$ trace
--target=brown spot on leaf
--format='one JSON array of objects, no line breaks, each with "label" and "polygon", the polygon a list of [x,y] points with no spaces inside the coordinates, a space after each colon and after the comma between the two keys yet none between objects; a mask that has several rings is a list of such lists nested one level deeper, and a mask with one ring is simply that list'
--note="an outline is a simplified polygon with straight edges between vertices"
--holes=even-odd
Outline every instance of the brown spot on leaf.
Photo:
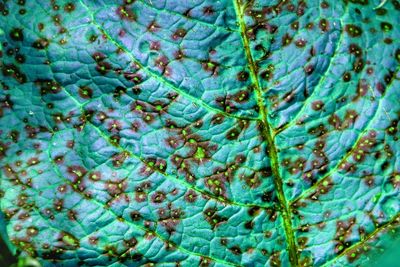
[{"label": "brown spot on leaf", "polygon": [[70,2],[70,3],[65,4],[64,7],[64,11],[68,13],[70,13],[74,11],[75,10],[75,6],[74,4]]},{"label": "brown spot on leaf", "polygon": [[314,71],[314,66],[310,64],[304,67],[304,72],[305,70],[306,75],[311,75]]},{"label": "brown spot on leaf", "polygon": [[116,12],[118,16],[119,16],[121,20],[133,21],[136,20],[136,16],[132,9],[125,5],[118,7]]},{"label": "brown spot on leaf", "polygon": [[293,38],[293,36],[292,38],[289,34],[285,34],[282,38],[282,46],[286,46],[290,44],[292,42]]},{"label": "brown spot on leaf", "polygon": [[15,41],[23,41],[24,38],[23,29],[19,28],[13,28],[10,33],[10,35],[9,33],[11,39]]},{"label": "brown spot on leaf", "polygon": [[44,38],[41,38],[37,39],[37,40],[33,42],[32,47],[33,47],[40,50],[44,49],[48,47],[50,43],[48,39]]},{"label": "brown spot on leaf", "polygon": [[249,73],[246,71],[242,71],[238,73],[237,76],[237,80],[238,80],[242,82],[247,81],[249,77]]},{"label": "brown spot on leaf", "polygon": [[176,40],[184,38],[187,33],[187,31],[185,30],[186,29],[180,28],[178,29],[173,33],[172,38],[174,40]]},{"label": "brown spot on leaf", "polygon": [[299,39],[295,41],[295,45],[300,48],[305,47],[306,43],[307,43],[306,40],[302,39]]},{"label": "brown spot on leaf", "polygon": [[152,21],[147,27],[148,31],[151,32],[155,32],[159,30],[160,28],[160,27],[157,23],[156,21]]},{"label": "brown spot on leaf", "polygon": [[321,19],[319,22],[319,26],[322,31],[325,32],[329,30],[329,22],[325,19]]},{"label": "brown spot on leaf", "polygon": [[166,195],[165,193],[161,191],[158,191],[154,193],[151,197],[152,202],[155,203],[161,203],[166,199]]},{"label": "brown spot on leaf", "polygon": [[314,101],[311,105],[312,109],[316,111],[317,111],[321,110],[324,106],[324,103],[322,101],[318,100],[316,101]]},{"label": "brown spot on leaf", "polygon": [[361,36],[362,32],[362,29],[360,27],[353,24],[348,24],[345,26],[345,30],[349,36],[353,37],[357,37]]},{"label": "brown spot on leaf", "polygon": [[238,129],[234,128],[232,129],[231,130],[227,132],[226,137],[229,140],[234,140],[238,139],[240,132]]},{"label": "brown spot on leaf", "polygon": [[207,16],[209,16],[214,14],[214,10],[212,6],[207,6],[203,7],[203,14]]},{"label": "brown spot on leaf", "polygon": [[87,99],[88,99],[92,98],[93,94],[93,90],[87,86],[81,86],[79,89],[79,94],[82,98]]}]

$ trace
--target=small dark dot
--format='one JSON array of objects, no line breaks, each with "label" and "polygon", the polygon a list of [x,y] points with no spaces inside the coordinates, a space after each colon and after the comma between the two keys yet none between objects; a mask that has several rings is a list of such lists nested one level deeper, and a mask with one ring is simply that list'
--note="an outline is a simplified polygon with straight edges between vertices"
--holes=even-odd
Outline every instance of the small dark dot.
[{"label": "small dark dot", "polygon": [[161,203],[165,200],[166,196],[164,192],[159,191],[157,192],[154,194],[153,194],[151,198],[153,203]]},{"label": "small dark dot", "polygon": [[239,246],[234,246],[229,249],[231,250],[233,254],[238,255],[242,254],[241,253],[241,250]]},{"label": "small dark dot", "polygon": [[49,41],[45,38],[41,38],[37,40],[31,45],[35,48],[40,50],[43,49],[47,48],[49,45]]},{"label": "small dark dot", "polygon": [[288,34],[285,34],[282,38],[282,46],[286,46],[290,44],[291,43],[293,38]]},{"label": "small dark dot", "polygon": [[15,41],[23,41],[24,36],[23,34],[23,30],[20,28],[15,28],[11,30],[10,35],[11,39]]},{"label": "small dark dot", "polygon": [[235,93],[234,99],[236,102],[241,103],[245,102],[249,99],[249,95],[248,91],[242,90],[244,91],[239,91],[236,95]]},{"label": "small dark dot", "polygon": [[393,78],[393,72],[389,72],[389,73],[385,75],[384,79],[386,83],[386,84],[390,84]]},{"label": "small dark dot", "polygon": [[191,16],[190,12],[191,14],[191,9],[188,9],[182,13],[182,15],[188,18],[192,17]]},{"label": "small dark dot", "polygon": [[386,14],[387,12],[387,10],[383,8],[378,8],[380,9],[376,9],[375,11],[377,15],[382,16]]},{"label": "small dark dot", "polygon": [[226,138],[229,140],[235,140],[237,139],[239,135],[239,131],[236,129],[232,129],[226,134]]},{"label": "small dark dot", "polygon": [[172,36],[172,39],[175,40],[185,37],[185,36],[187,33],[187,31],[185,29],[181,28],[179,30],[178,28]]},{"label": "small dark dot", "polygon": [[207,6],[203,8],[203,14],[205,15],[209,15],[207,16],[214,14],[214,10],[213,10],[212,6]]},{"label": "small dark dot", "polygon": [[382,30],[382,31],[387,32],[391,31],[393,28],[392,24],[391,24],[387,22],[381,22],[380,26]]},{"label": "small dark dot", "polygon": [[178,50],[174,53],[174,57],[176,60],[180,60],[184,58],[185,56],[182,50]]},{"label": "small dark dot", "polygon": [[349,24],[345,26],[345,30],[348,34],[349,36],[353,37],[357,37],[361,36],[362,32],[362,29],[361,28],[357,26],[352,24]]},{"label": "small dark dot", "polygon": [[350,44],[349,47],[349,51],[350,53],[356,55],[354,56],[358,57],[362,56],[362,51],[361,47],[356,44]]},{"label": "small dark dot", "polygon": [[104,75],[108,73],[112,67],[111,66],[108,62],[101,61],[100,63],[99,61],[96,67],[96,69],[100,74]]},{"label": "small dark dot", "polygon": [[349,72],[345,72],[342,77],[344,82],[349,82],[351,79],[351,74]]},{"label": "small dark dot", "polygon": [[97,40],[97,36],[95,35],[91,35],[89,38],[89,42],[95,42]]},{"label": "small dark dot", "polygon": [[136,253],[130,256],[132,260],[133,261],[137,262],[142,260],[143,259],[143,255],[139,253]]},{"label": "small dark dot", "polygon": [[392,44],[393,42],[394,41],[390,38],[385,38],[384,41],[385,44]]},{"label": "small dark dot", "polygon": [[387,169],[389,166],[390,165],[388,161],[386,161],[381,164],[381,169],[382,171]]},{"label": "small dark dot", "polygon": [[249,221],[247,222],[246,222],[244,226],[245,226],[245,228],[250,230],[253,229],[254,224],[253,221]]},{"label": "small dark dot", "polygon": [[217,114],[213,116],[211,120],[211,124],[213,125],[217,124],[221,124],[224,120],[224,116],[220,114]]},{"label": "small dark dot", "polygon": [[132,10],[126,6],[119,6],[116,12],[118,16],[119,16],[121,20],[133,21],[136,20],[136,16]]},{"label": "small dark dot", "polygon": [[357,58],[353,64],[353,69],[356,73],[360,73],[363,69],[365,64],[364,65],[364,60],[361,58]]},{"label": "small dark dot", "polygon": [[288,11],[293,12],[295,9],[296,8],[295,5],[291,4],[289,4],[287,8]]},{"label": "small dark dot", "polygon": [[248,211],[248,213],[250,216],[254,216],[257,215],[260,210],[260,208],[256,206],[255,207],[251,207]]},{"label": "small dark dot", "polygon": [[92,58],[97,62],[103,61],[106,57],[105,56],[105,55],[99,52],[96,52],[92,54]]},{"label": "small dark dot", "polygon": [[130,216],[133,221],[137,221],[141,220],[142,216],[141,216],[140,212],[136,211],[134,211],[130,213]]},{"label": "small dark dot", "polygon": [[311,22],[306,25],[306,29],[309,29],[310,30],[314,28],[314,23]]},{"label": "small dark dot", "polygon": [[244,82],[242,81],[247,81],[249,77],[249,73],[246,71],[242,71],[237,74],[237,78],[238,80]]},{"label": "small dark dot", "polygon": [[312,65],[307,65],[304,69],[306,74],[309,75],[311,75],[314,71],[314,66]]},{"label": "small dark dot", "polygon": [[324,0],[323,3],[322,1],[320,5],[321,7],[321,8],[325,9],[329,7],[329,3],[325,2]]},{"label": "small dark dot", "polygon": [[270,64],[270,66],[269,64],[266,70],[265,70],[260,74],[262,79],[269,81],[273,78],[273,74],[275,69],[274,65]]},{"label": "small dark dot", "polygon": [[136,73],[125,73],[124,76],[125,79],[132,82],[137,85],[141,83],[143,79],[141,75]]},{"label": "small dark dot", "polygon": [[329,22],[325,19],[321,19],[319,23],[319,28],[324,32],[328,31],[329,29]]},{"label": "small dark dot", "polygon": [[83,86],[79,88],[79,94],[82,98],[87,99],[91,98],[93,94],[93,90],[90,88],[86,86]]},{"label": "small dark dot", "polygon": [[311,105],[312,109],[316,111],[320,110],[324,107],[324,103],[322,101],[318,100],[316,101],[314,101]]},{"label": "small dark dot", "polygon": [[69,13],[75,10],[75,5],[72,3],[67,3],[64,7],[64,11],[68,13]]},{"label": "small dark dot", "polygon": [[262,196],[261,197],[262,201],[265,202],[270,202],[272,198],[271,193],[269,192],[264,192]]},{"label": "small dark dot", "polygon": [[133,87],[132,90],[133,94],[138,95],[140,94],[142,90],[138,87]]},{"label": "small dark dot", "polygon": [[148,31],[152,32],[156,32],[160,27],[157,23],[156,21],[152,21],[147,27]]},{"label": "small dark dot", "polygon": [[304,39],[300,39],[295,41],[295,45],[300,48],[304,47],[306,45],[306,41]]}]

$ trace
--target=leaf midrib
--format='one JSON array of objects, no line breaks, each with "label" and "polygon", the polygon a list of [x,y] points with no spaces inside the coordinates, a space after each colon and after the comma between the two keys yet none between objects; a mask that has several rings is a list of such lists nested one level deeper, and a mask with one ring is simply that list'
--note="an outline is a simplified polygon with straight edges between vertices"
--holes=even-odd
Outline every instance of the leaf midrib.
[{"label": "leaf midrib", "polygon": [[[288,245],[287,248],[289,255],[289,261],[293,267],[297,267],[298,263],[297,248],[292,225],[290,206],[289,206],[284,194],[282,180],[279,173],[279,164],[276,147],[273,140],[272,129],[267,120],[267,111],[262,98],[262,90],[257,75],[254,61],[250,50],[249,43],[246,34],[246,28],[243,16],[244,15],[242,6],[240,0],[233,0],[237,19],[240,29],[239,29],[242,39],[250,73],[251,80],[254,82],[257,99],[257,103],[260,110],[260,117],[257,119],[260,121],[262,128],[261,134],[266,141],[270,150],[269,152],[271,163],[271,167],[274,177],[273,181],[277,190],[277,193],[280,209],[282,213],[283,223]],[[165,84],[195,103],[201,102],[200,105],[216,113],[221,113],[228,117],[243,119],[234,115],[217,110],[200,100],[199,100],[177,88],[173,85],[152,72],[135,59],[128,50],[117,42],[110,36],[104,30],[101,26],[96,23],[94,18],[88,7],[80,0],[81,5],[86,9],[91,17],[92,23],[96,25],[107,37],[111,42],[132,57],[132,60],[137,63],[151,76],[160,82]]]},{"label": "leaf midrib", "polygon": [[[243,17],[243,9],[240,4],[241,0],[233,0],[238,8],[236,8],[238,20],[243,41],[244,44],[247,43],[244,48],[249,64],[250,74],[255,86],[255,92],[257,96],[257,102],[260,109],[260,122],[263,126],[261,134],[267,142],[270,149],[270,155],[275,184],[277,189],[279,203],[282,205],[282,215],[284,220],[286,236],[289,239],[289,235],[287,233],[287,229],[286,222],[291,223],[288,225],[292,228],[291,214],[289,203],[286,201],[282,186],[282,179],[279,173],[279,164],[277,150],[274,141],[274,136],[272,128],[269,123],[267,118],[268,114],[268,111],[265,106],[262,95],[262,89],[258,81],[256,69],[249,45],[249,41],[246,36],[246,26]],[[202,102],[201,106],[210,111],[217,113],[221,113],[228,117],[236,117],[234,115],[222,112],[218,109],[209,106],[201,100],[194,98],[197,101]],[[193,100],[191,96],[177,88],[172,84],[160,77],[157,77],[165,84],[173,89],[177,89],[181,95],[189,98],[189,100]],[[293,242],[295,254],[297,258],[297,250],[293,231],[291,228],[291,232],[293,235]],[[290,263],[294,266],[298,266],[298,258],[294,265],[292,261]],[[285,220],[285,211],[286,209],[287,220]],[[364,242],[362,241],[354,245],[359,245]],[[289,245],[288,249],[290,254],[290,244]],[[121,46],[117,43],[114,43],[119,47]],[[94,124],[93,126],[101,132]],[[114,40],[109,36],[110,41]],[[377,230],[382,230],[382,228],[378,228]],[[280,195],[283,199],[279,199]],[[339,254],[338,256],[334,258],[339,258]],[[328,261],[324,266],[329,263]],[[244,118],[248,120],[252,119]],[[277,164],[275,168],[275,164]]]},{"label": "leaf midrib", "polygon": [[282,178],[280,175],[278,153],[274,141],[274,137],[272,133],[272,128],[268,121],[268,111],[264,103],[261,86],[257,75],[256,66],[250,48],[249,40],[246,34],[246,27],[244,19],[244,7],[241,2],[241,0],[233,0],[237,19],[239,26],[246,57],[248,61],[248,65],[251,79],[255,87],[255,91],[260,114],[260,119],[262,126],[261,134],[267,143],[269,150],[269,154],[273,176],[273,181],[275,186],[279,204],[282,215],[284,229],[287,241],[287,248],[289,256],[289,262],[294,267],[299,266],[298,254],[297,253],[298,249],[295,240],[291,217],[292,212],[284,193],[283,188]]}]

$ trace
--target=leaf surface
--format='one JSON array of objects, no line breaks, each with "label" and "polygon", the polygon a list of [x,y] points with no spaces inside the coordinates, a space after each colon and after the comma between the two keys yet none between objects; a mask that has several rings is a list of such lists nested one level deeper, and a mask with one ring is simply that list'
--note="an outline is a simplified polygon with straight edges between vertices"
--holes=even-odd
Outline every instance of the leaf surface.
[{"label": "leaf surface", "polygon": [[38,258],[44,266],[362,266],[372,263],[380,252],[392,247],[400,225],[400,153],[398,120],[400,116],[400,3],[396,0],[381,3],[369,0],[335,1],[150,0],[96,1],[5,1],[0,4],[1,74],[0,101],[0,183],[3,238],[22,254]]}]

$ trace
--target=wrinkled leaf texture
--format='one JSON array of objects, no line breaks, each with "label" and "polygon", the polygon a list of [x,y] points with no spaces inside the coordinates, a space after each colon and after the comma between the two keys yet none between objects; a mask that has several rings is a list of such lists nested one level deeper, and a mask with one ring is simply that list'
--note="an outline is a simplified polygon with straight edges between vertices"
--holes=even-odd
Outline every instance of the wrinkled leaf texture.
[{"label": "wrinkled leaf texture", "polygon": [[39,259],[44,266],[365,266],[391,246],[399,231],[400,149],[399,145],[400,89],[399,72],[400,50],[400,2],[396,0],[297,1],[235,0],[136,0],[114,1],[9,0],[0,2],[1,74],[0,108],[1,210],[4,216],[2,234],[12,250]]}]

